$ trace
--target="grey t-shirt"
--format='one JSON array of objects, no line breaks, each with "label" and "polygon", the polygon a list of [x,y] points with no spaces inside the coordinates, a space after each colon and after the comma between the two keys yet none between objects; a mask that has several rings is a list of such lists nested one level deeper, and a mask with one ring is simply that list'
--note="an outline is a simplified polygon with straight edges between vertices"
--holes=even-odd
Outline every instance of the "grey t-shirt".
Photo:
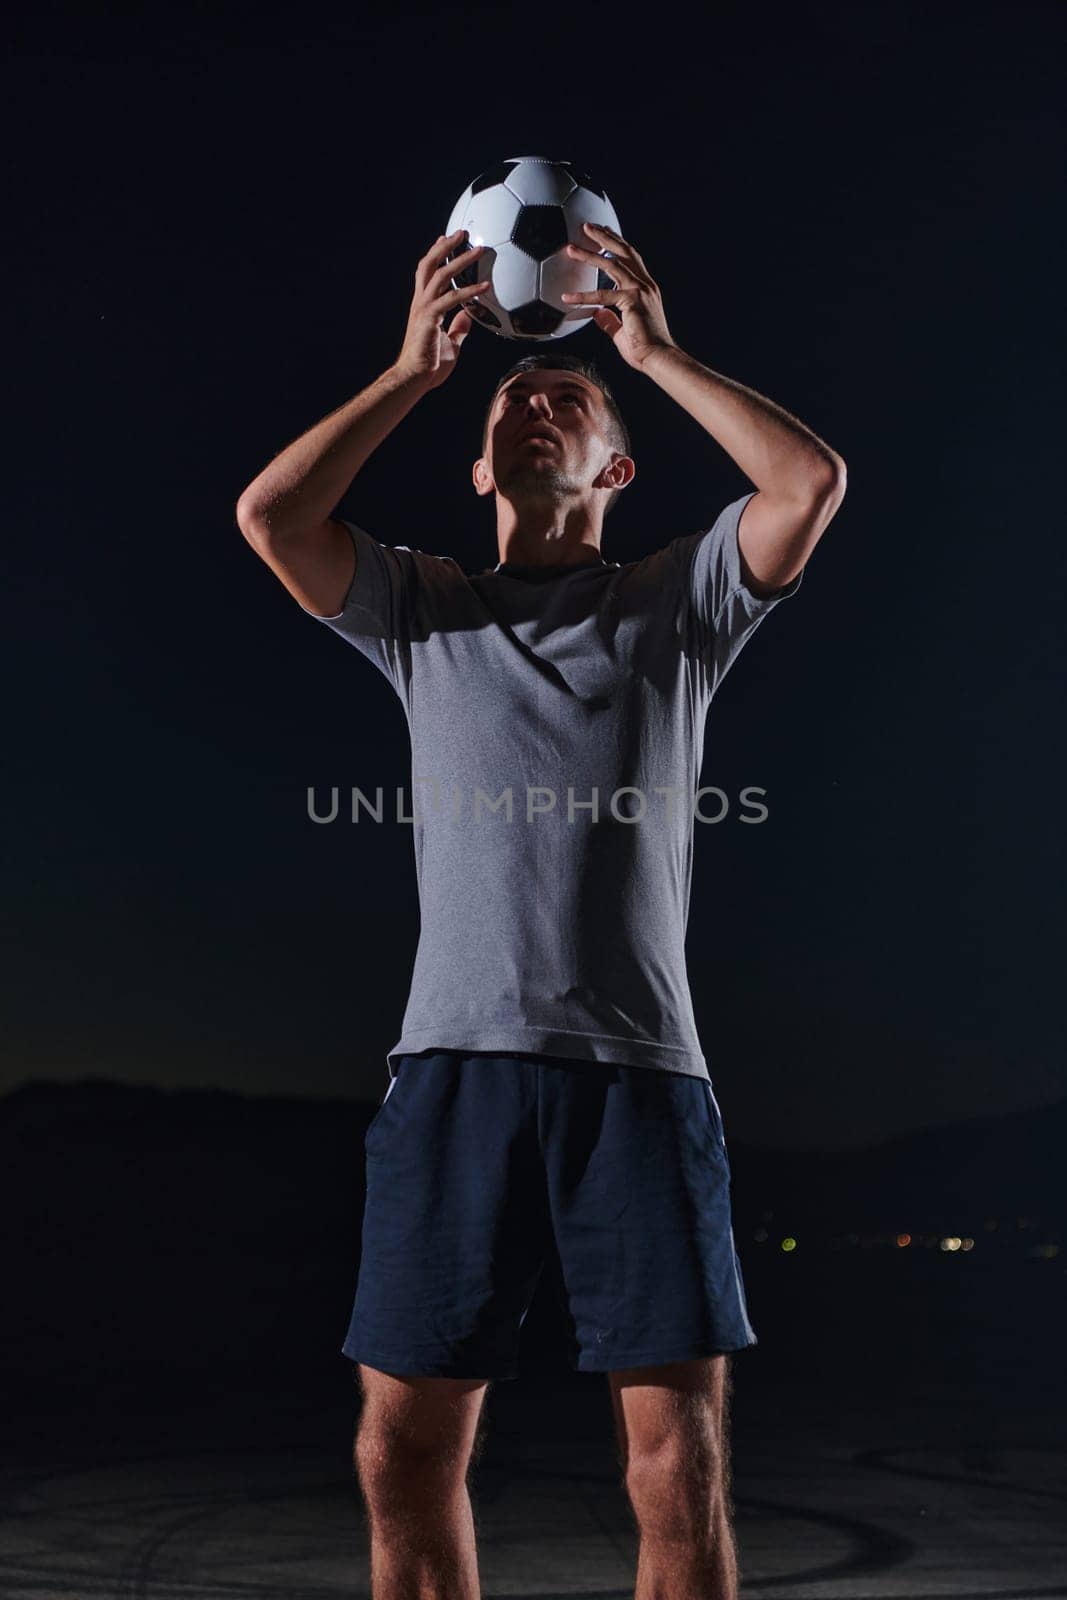
[{"label": "grey t-shirt", "polygon": [[[398,1056],[432,1049],[543,1054],[660,1069],[710,1079],[695,1023],[685,958],[697,792],[706,716],[713,695],[746,641],[773,605],[797,592],[804,573],[766,599],[755,596],[742,583],[737,527],[751,492],[725,507],[711,528],[679,538],[633,563],[594,561],[546,571],[504,564],[470,575],[449,557],[381,543],[350,521],[358,565],[341,613],[319,619],[358,649],[389,679],[405,711],[412,749],[412,787],[400,814],[412,824],[421,926],[401,1035],[386,1055],[391,1079]],[[395,787],[357,784],[373,804],[382,786],[383,816],[397,819]]]}]

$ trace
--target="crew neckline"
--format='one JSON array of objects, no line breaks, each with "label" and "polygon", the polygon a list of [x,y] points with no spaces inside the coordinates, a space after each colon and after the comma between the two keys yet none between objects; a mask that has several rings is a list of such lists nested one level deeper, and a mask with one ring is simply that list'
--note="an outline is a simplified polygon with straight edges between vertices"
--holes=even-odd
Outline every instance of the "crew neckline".
[{"label": "crew neckline", "polygon": [[619,566],[617,562],[608,562],[601,557],[595,560],[587,560],[575,563],[549,563],[527,564],[512,562],[500,562],[492,570],[492,574],[508,577],[548,577],[563,576],[574,572],[609,568]]}]

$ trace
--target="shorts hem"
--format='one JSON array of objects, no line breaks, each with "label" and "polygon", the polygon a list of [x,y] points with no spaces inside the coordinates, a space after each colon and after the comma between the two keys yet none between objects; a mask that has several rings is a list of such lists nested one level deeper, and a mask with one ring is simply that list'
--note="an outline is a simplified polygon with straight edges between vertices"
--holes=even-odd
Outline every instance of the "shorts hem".
[{"label": "shorts hem", "polygon": [[706,1358],[722,1354],[733,1354],[755,1346],[759,1341],[755,1336],[740,1343],[720,1345],[710,1348],[703,1346],[674,1347],[665,1351],[644,1351],[619,1354],[614,1352],[599,1353],[589,1352],[582,1353],[578,1358],[577,1370],[587,1372],[607,1372],[635,1367],[657,1365]]},{"label": "shorts hem", "polygon": [[[382,1352],[374,1352],[361,1349],[355,1353],[343,1344],[340,1353],[353,1363],[362,1363],[389,1374],[405,1377],[442,1377],[491,1381],[495,1382],[516,1380],[520,1375],[517,1367],[513,1365],[506,1371],[492,1370],[494,1363],[486,1363],[485,1367],[468,1359],[459,1364],[442,1358],[387,1355]],[[464,1370],[455,1370],[458,1365]]]}]

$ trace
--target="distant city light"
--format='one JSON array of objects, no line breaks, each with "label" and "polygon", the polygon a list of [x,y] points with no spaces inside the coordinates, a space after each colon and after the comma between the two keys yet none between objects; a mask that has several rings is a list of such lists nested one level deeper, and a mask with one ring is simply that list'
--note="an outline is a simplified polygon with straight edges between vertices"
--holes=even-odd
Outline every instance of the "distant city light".
[{"label": "distant city light", "polygon": [[[849,1247],[880,1250],[937,1250],[945,1254],[965,1254],[974,1251],[977,1243],[976,1237],[934,1232],[895,1231],[890,1228],[876,1231],[855,1230],[840,1233],[831,1228],[824,1234],[818,1229],[805,1235],[805,1259],[824,1251],[837,1251]],[[1015,1243],[1019,1257],[1053,1260],[1067,1252],[1056,1239],[1056,1227],[1048,1217],[1033,1215],[1012,1216],[1004,1220],[985,1218],[982,1225],[987,1234],[1000,1232],[1000,1239],[995,1242],[991,1239],[984,1248],[983,1260],[995,1264],[1006,1259],[1008,1253],[1003,1247]],[[750,1237],[758,1244],[773,1243],[775,1234],[761,1223],[752,1227]],[[778,1250],[791,1255],[799,1248],[798,1238],[792,1234],[777,1239]],[[765,1218],[773,1215],[768,1209],[760,1214]],[[1033,1242],[1035,1231],[1040,1242]],[[1030,1239],[1021,1236],[1029,1231]],[[804,1223],[803,1215],[796,1220]]]}]

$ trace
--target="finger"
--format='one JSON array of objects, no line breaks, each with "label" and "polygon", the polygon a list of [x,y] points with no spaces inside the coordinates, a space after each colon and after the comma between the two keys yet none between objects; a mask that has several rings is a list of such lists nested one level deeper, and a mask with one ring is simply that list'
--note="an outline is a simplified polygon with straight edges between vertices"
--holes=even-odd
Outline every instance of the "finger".
[{"label": "finger", "polygon": [[599,305],[611,305],[619,303],[629,291],[617,290],[596,290],[585,292],[563,292],[560,297],[564,301],[575,303],[591,303]]},{"label": "finger", "polygon": [[457,243],[467,230],[460,229],[448,236],[440,235],[420,259],[420,264],[427,263],[439,256],[442,251]]},{"label": "finger", "polygon": [[619,258],[615,257],[608,258],[597,252],[569,243],[565,248],[565,253],[577,259],[583,259],[596,264],[599,268],[610,276],[617,279],[628,274],[636,284],[637,279],[632,268]]},{"label": "finger", "polygon": [[463,300],[473,298],[478,294],[484,292],[490,285],[491,280],[485,280],[478,283],[453,290],[446,294],[430,302],[430,308],[435,311],[446,311],[452,306],[458,304]]},{"label": "finger", "polygon": [[614,334],[623,326],[623,319],[616,311],[607,309],[598,309],[593,312],[593,320],[606,332]]},{"label": "finger", "polygon": [[427,282],[433,272],[468,235],[468,229],[459,229],[447,236],[440,236],[420,260],[418,266],[416,276]]},{"label": "finger", "polygon": [[[444,267],[454,267],[458,261],[468,261],[485,249],[486,245],[472,245],[469,250],[465,250],[457,256],[453,253],[454,247],[460,243],[458,239],[453,237],[445,239],[445,254],[436,253],[433,259],[437,262],[438,273]],[[423,260],[431,262],[429,256],[424,256]]]},{"label": "finger", "polygon": [[582,226],[595,238],[603,237],[607,243],[613,246],[617,245],[631,252],[636,259],[641,259],[635,247],[611,229],[603,225],[590,222],[585,222]]},{"label": "finger", "polygon": [[448,277],[457,277],[489,247],[483,245],[475,246],[459,255],[446,260],[434,273],[430,280],[431,285],[439,289]]},{"label": "finger", "polygon": [[460,254],[447,258],[439,268],[437,272],[462,270],[464,266],[485,251],[488,247],[484,245],[477,245]]}]

